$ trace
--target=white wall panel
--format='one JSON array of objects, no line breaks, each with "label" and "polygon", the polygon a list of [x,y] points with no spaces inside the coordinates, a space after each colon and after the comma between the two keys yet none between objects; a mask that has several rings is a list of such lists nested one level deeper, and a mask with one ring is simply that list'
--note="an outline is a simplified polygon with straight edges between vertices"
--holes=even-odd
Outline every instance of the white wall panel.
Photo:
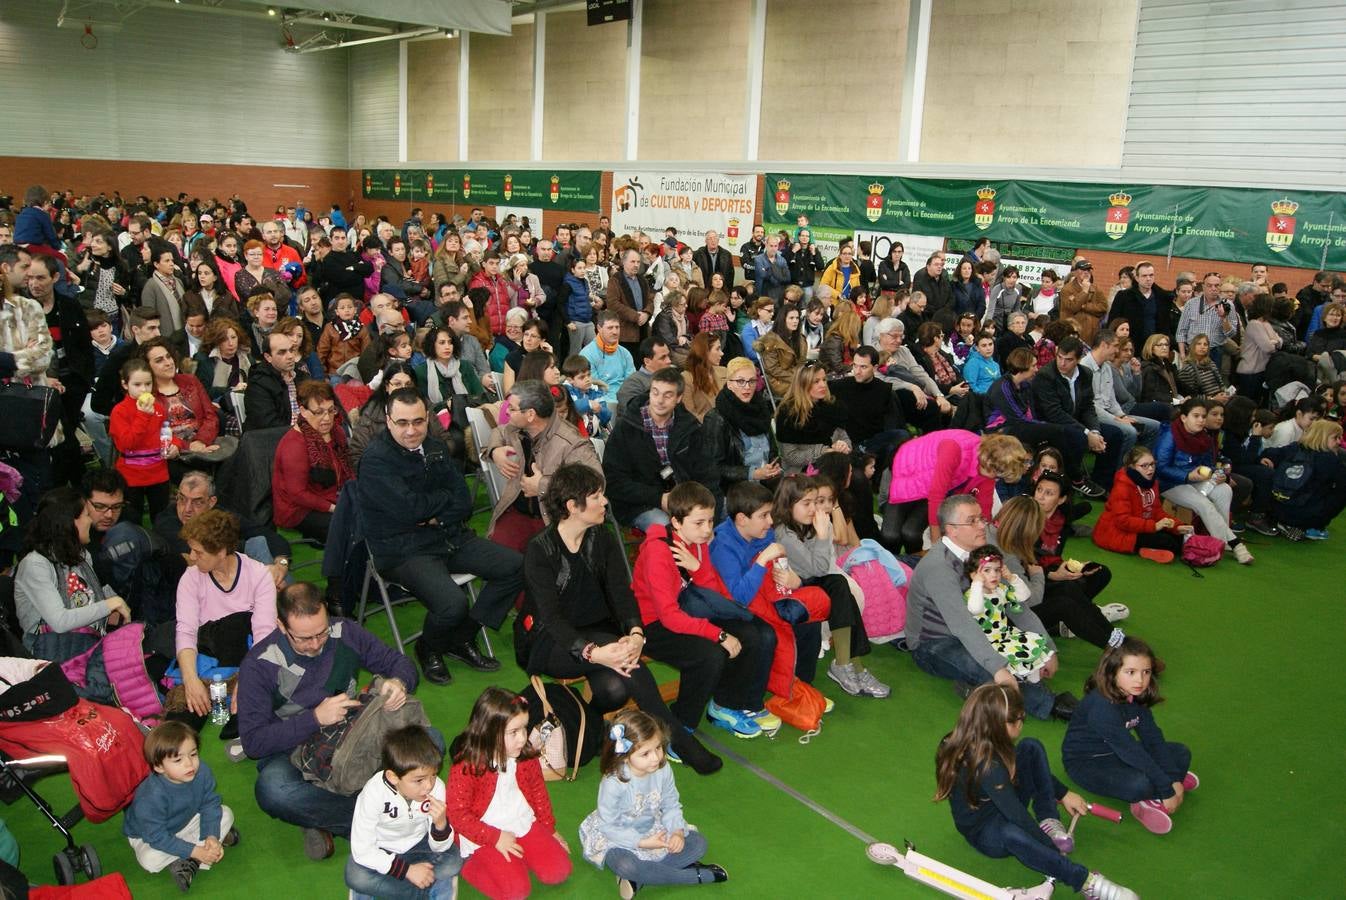
[{"label": "white wall panel", "polygon": [[[349,91],[350,101],[349,164],[352,168],[397,164],[399,160],[399,53],[397,40],[351,48],[344,52],[349,54]],[[331,51],[332,56],[344,51]]]},{"label": "white wall panel", "polygon": [[1122,166],[1132,180],[1188,176],[1196,182],[1224,182],[1262,186],[1341,189],[1346,186],[1346,4],[1333,0],[1141,0]]},{"label": "white wall panel", "polygon": [[[278,24],[181,10],[143,9],[127,19],[119,31],[95,26],[98,48],[89,51],[80,45],[81,29],[55,27],[61,4],[53,0],[0,3],[0,122],[0,155],[150,160],[195,163],[272,164],[323,167],[348,166],[347,60],[343,51],[302,55],[283,52]],[[396,87],[395,54],[391,73]],[[112,14],[110,5],[98,12]]]}]

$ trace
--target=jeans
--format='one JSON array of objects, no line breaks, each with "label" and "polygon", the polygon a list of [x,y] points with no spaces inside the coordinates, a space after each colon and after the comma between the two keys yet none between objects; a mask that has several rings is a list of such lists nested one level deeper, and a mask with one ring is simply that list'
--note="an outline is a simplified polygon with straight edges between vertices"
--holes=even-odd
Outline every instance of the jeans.
[{"label": "jeans", "polygon": [[[472,641],[479,625],[499,629],[523,586],[522,558],[519,553],[471,534],[465,541],[446,556],[415,556],[388,570],[386,576],[403,586],[426,606],[428,610],[423,628],[424,649],[437,652]],[[468,594],[450,576],[456,573],[467,573],[480,576],[486,581],[469,616]]]},{"label": "jeans", "polygon": [[[1065,767],[1071,779],[1088,791],[1132,803],[1159,798],[1156,789],[1144,772],[1127,764],[1114,754],[1090,759],[1075,759],[1065,762]],[[1161,748],[1150,749],[1150,754],[1168,779],[1169,784],[1182,781],[1191,764],[1191,752],[1184,744],[1166,741]]]},{"label": "jeans", "polygon": [[454,846],[443,852],[437,852],[430,849],[428,838],[423,838],[417,845],[399,855],[410,865],[427,862],[433,865],[435,880],[429,889],[416,888],[411,882],[378,872],[360,865],[352,858],[347,860],[344,880],[356,897],[384,900],[452,900],[454,893],[454,879],[462,868],[463,862]]},{"label": "jeans", "polygon": [[99,461],[104,465],[109,465],[112,454],[112,445],[107,429],[109,418],[93,411],[91,407],[92,392],[85,399],[82,410],[83,416],[83,427],[90,438]]},{"label": "jeans", "polygon": [[652,508],[641,513],[635,517],[630,526],[642,532],[647,531],[652,525],[669,525],[670,521],[669,517],[662,509],[656,508]]},{"label": "jeans", "polygon": [[[1041,831],[1027,832],[1023,826],[997,815],[968,842],[985,855],[997,858],[1012,855],[1030,869],[1055,878],[1078,891],[1089,876],[1089,870],[1061,853]],[[1026,808],[1031,803],[1035,818],[1039,821],[1058,817],[1057,803],[1053,793],[1053,782],[1043,745],[1034,738],[1024,738],[1015,746],[1016,768],[1015,793]]]},{"label": "jeans", "polygon": [[604,857],[603,864],[620,878],[642,885],[687,884],[699,884],[697,871],[690,867],[699,862],[707,851],[707,842],[700,831],[686,831],[683,851],[668,854],[659,860],[645,860],[628,850],[617,848],[609,849]]},{"label": "jeans", "polygon": [[[922,640],[913,651],[913,660],[920,669],[930,675],[977,685],[994,681],[994,673],[983,668],[962,645],[959,639],[953,636],[931,640]],[[1056,695],[1042,683],[1020,682],[1019,687],[1026,711],[1037,719],[1049,719]]]},{"label": "jeans", "polygon": [[305,780],[292,763],[288,752],[275,754],[258,760],[258,775],[255,787],[255,797],[259,807],[273,818],[304,828],[317,828],[348,839],[356,804],[357,795],[345,796],[327,791]]},{"label": "jeans", "polygon": [[1107,423],[1119,429],[1123,434],[1123,447],[1118,450],[1119,459],[1124,460],[1131,449],[1138,443],[1144,446],[1152,448],[1158,436],[1161,424],[1153,419],[1133,414],[1128,414],[1135,424],[1127,423],[1106,414],[1099,414],[1100,423]]}]

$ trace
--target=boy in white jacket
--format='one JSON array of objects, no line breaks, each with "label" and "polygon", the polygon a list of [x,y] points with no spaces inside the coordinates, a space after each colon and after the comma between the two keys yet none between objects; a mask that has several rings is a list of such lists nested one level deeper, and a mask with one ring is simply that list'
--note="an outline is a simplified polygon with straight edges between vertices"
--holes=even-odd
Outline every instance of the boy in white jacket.
[{"label": "boy in white jacket", "polygon": [[372,776],[359,793],[351,828],[351,857],[345,868],[346,883],[357,897],[412,898],[419,900],[451,900],[455,895],[457,874],[462,866],[447,818],[445,784],[438,776],[444,756],[423,726],[408,726],[387,734],[382,753],[383,770]]}]

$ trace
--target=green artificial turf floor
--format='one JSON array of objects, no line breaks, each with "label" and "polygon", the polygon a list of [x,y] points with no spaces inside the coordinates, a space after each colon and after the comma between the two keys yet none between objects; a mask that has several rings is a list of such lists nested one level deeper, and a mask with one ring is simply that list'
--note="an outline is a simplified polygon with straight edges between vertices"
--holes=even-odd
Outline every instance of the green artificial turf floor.
[{"label": "green artificial turf floor", "polygon": [[[1126,602],[1133,611],[1125,629],[1150,641],[1168,664],[1157,718],[1169,738],[1190,744],[1202,785],[1179,810],[1169,836],[1152,836],[1127,815],[1121,826],[1091,818],[1079,822],[1074,858],[1150,898],[1319,898],[1344,896],[1346,881],[1340,823],[1345,812],[1346,679],[1341,678],[1344,518],[1329,542],[1293,544],[1248,533],[1257,562],[1246,569],[1227,559],[1198,580],[1181,564],[1161,566],[1099,550],[1086,539],[1073,541],[1073,556],[1105,561],[1115,573],[1104,600]],[[820,735],[805,747],[787,725],[774,740],[742,741],[707,725],[701,731],[869,835],[897,844],[908,838],[924,853],[994,883],[1026,887],[1040,880],[1012,859],[992,860],[971,849],[954,830],[946,805],[933,803],[933,754],[939,738],[952,727],[961,703],[949,683],[919,673],[907,655],[880,645],[868,664],[894,691],[887,701],[851,698],[821,676],[818,685],[837,702]],[[936,897],[935,890],[866,860],[863,841],[730,760],[719,774],[702,778],[678,766],[677,779],[687,816],[709,839],[708,860],[725,865],[731,881],[706,889],[716,897]],[[201,746],[226,802],[234,808],[243,841],[212,871],[200,873],[190,893],[199,898],[236,898],[259,891],[270,897],[345,898],[342,874],[348,846],[338,839],[336,857],[317,864],[303,857],[300,830],[260,813],[253,799],[254,764],[228,762],[214,728],[208,725]],[[453,665],[454,685],[441,688],[423,684],[418,693],[434,723],[450,738],[460,730],[475,696],[489,683],[522,689],[527,680],[514,665],[508,631],[491,639],[505,668],[490,678]],[[79,824],[76,839],[96,845],[106,871],[121,870],[138,899],[178,895],[169,875],[149,876],[137,866],[116,817],[100,825]],[[52,883],[51,856],[63,843],[24,799],[0,811],[22,847],[21,867],[30,880]],[[593,808],[599,776],[591,764],[576,783],[549,786],[560,828],[575,849],[577,823]],[[564,886],[538,889],[539,896],[578,898],[615,896],[615,880],[576,855],[575,872]],[[1099,651],[1077,640],[1066,640],[1055,686],[1079,693]],[[1064,723],[1028,720],[1023,733],[1046,744],[1057,774]],[[39,791],[64,810],[74,801],[67,777],[56,774],[38,782]],[[402,628],[418,625],[420,607],[399,608]],[[648,888],[640,896],[671,896],[674,889]],[[387,636],[386,622],[370,619],[373,631]],[[478,896],[463,882],[462,897]]]}]

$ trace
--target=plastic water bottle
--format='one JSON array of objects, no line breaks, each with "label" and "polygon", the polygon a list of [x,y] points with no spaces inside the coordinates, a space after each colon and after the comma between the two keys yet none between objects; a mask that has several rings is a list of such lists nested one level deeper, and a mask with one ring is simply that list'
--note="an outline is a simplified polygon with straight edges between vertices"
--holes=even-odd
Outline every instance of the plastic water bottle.
[{"label": "plastic water bottle", "polygon": [[[788,558],[782,556],[777,558],[773,563],[776,574],[784,578],[791,568]],[[779,588],[781,595],[786,596],[791,596],[794,590],[783,586]]]},{"label": "plastic water bottle", "polygon": [[228,689],[221,675],[217,674],[212,677],[212,681],[209,687],[209,693],[211,704],[210,720],[212,724],[223,725],[227,723],[230,715],[229,710],[229,698]]},{"label": "plastic water bottle", "polygon": [[166,460],[169,456],[169,449],[172,445],[172,431],[170,426],[166,420],[161,426],[160,431],[160,436],[161,456]]}]

